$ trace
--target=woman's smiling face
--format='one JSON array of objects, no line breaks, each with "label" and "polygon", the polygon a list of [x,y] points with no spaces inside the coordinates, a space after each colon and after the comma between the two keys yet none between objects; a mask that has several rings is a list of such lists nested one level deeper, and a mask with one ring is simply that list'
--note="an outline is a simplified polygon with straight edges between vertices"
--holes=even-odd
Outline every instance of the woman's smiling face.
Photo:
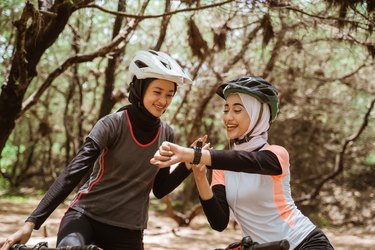
[{"label": "woman's smiling face", "polygon": [[224,108],[223,120],[227,133],[228,138],[233,139],[239,138],[243,136],[246,132],[249,127],[250,123],[250,118],[245,108],[239,95],[237,94],[231,94],[226,98],[226,102]]},{"label": "woman's smiling face", "polygon": [[170,104],[173,98],[175,91],[175,83],[167,80],[160,79],[156,79],[151,82],[147,88],[143,99],[143,103],[146,109],[154,116],[158,118],[163,114]]}]

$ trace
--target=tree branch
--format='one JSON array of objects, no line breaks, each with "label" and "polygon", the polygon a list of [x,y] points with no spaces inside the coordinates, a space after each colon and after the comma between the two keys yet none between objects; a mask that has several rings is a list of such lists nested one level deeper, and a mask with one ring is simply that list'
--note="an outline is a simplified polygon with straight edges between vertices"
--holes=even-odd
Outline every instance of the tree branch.
[{"label": "tree branch", "polygon": [[344,159],[346,151],[360,136],[368,125],[370,115],[375,105],[375,97],[370,103],[369,107],[364,117],[361,125],[358,129],[358,131],[345,140],[342,147],[342,150],[337,154],[335,163],[335,167],[334,171],[333,171],[323,179],[321,180],[312,192],[297,200],[296,199],[296,203],[315,199],[318,195],[319,195],[320,191],[326,182],[333,179],[341,173],[344,169]]},{"label": "tree branch", "polygon": [[17,33],[16,50],[15,55],[14,57],[17,62],[19,75],[19,82],[20,86],[27,86],[28,80],[28,73],[26,69],[28,63],[26,57],[25,40],[26,36],[27,24],[28,20],[33,17],[36,12],[33,5],[31,3],[27,2],[19,20],[14,22],[14,24],[18,31]]},{"label": "tree branch", "polygon": [[370,29],[360,26],[362,25],[366,26],[366,24],[364,23],[359,22],[336,17],[330,16],[321,16],[317,14],[312,14],[304,11],[295,7],[289,6],[285,6],[287,7],[280,7],[286,9],[300,13],[307,16],[324,20],[330,20],[337,21],[341,22],[350,23],[359,27],[364,30],[368,31]]},{"label": "tree branch", "polygon": [[76,63],[80,63],[90,61],[98,57],[102,57],[106,55],[114,49],[126,38],[127,30],[124,30],[117,36],[108,44],[91,53],[85,54],[78,54],[71,57],[65,60],[63,64],[62,64],[51,73],[36,92],[33,93],[27,100],[23,102],[21,112],[18,114],[17,119],[38,101],[41,96],[47,88],[51,85],[53,81],[67,69],[72,65]]},{"label": "tree branch", "polygon": [[82,8],[95,8],[100,10],[106,13],[114,15],[120,15],[127,18],[141,19],[156,18],[172,15],[182,12],[188,12],[206,9],[216,7],[227,4],[228,3],[236,1],[234,0],[228,0],[226,1],[209,5],[192,8],[189,8],[177,10],[156,15],[140,15],[124,13],[125,12],[114,11],[108,10],[102,7],[95,4],[91,4],[86,6],[82,6]]}]

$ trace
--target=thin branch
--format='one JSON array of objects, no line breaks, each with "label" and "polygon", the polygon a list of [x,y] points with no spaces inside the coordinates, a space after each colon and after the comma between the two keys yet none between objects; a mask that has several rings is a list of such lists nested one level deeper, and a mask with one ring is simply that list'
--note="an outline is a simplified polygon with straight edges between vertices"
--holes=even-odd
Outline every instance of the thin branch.
[{"label": "thin branch", "polygon": [[90,61],[98,57],[103,57],[105,56],[119,45],[126,37],[127,31],[123,30],[120,34],[113,39],[110,43],[104,46],[93,52],[85,54],[78,54],[71,57],[67,59],[57,68],[50,74],[37,91],[32,94],[22,105],[22,110],[17,116],[18,119],[21,116],[31,107],[36,103],[47,88],[51,85],[54,80],[73,64],[85,62]]},{"label": "thin branch", "polygon": [[361,90],[361,89],[351,85],[346,82],[345,80],[353,76],[358,73],[361,69],[368,66],[372,65],[374,64],[367,64],[367,62],[365,62],[357,68],[355,69],[351,72],[346,74],[346,75],[335,77],[328,77],[310,76],[306,76],[303,78],[316,80],[320,82],[315,88],[314,92],[324,85],[325,83],[330,82],[340,81],[343,84],[351,88],[358,89],[356,90]]},{"label": "thin branch", "polygon": [[182,12],[188,12],[206,9],[216,7],[227,4],[228,3],[236,1],[234,0],[228,0],[226,1],[214,4],[203,6],[193,8],[189,8],[177,10],[156,15],[140,15],[124,13],[125,12],[114,11],[108,10],[102,7],[95,4],[91,4],[86,6],[82,6],[81,8],[95,8],[100,10],[106,13],[114,15],[120,15],[127,18],[141,19],[156,18],[172,15]]},{"label": "thin branch", "polygon": [[280,7],[286,9],[300,13],[307,16],[324,20],[330,20],[344,22],[353,24],[359,27],[364,30],[368,31],[368,28],[363,27],[360,25],[366,25],[365,23],[344,19],[331,16],[322,16],[315,14],[313,14],[309,13],[297,8],[289,6],[285,6],[287,7]]},{"label": "thin branch", "polygon": [[[159,51],[160,50],[166,36],[167,30],[168,25],[170,20],[172,16],[171,15],[169,16],[164,16],[161,22],[160,27],[159,37],[156,44],[153,48],[153,50]],[[165,7],[165,13],[166,13],[170,12],[171,6],[171,2],[170,0],[166,0]]]},{"label": "thin branch", "polygon": [[337,154],[335,164],[335,169],[328,175],[320,181],[312,192],[297,200],[296,199],[296,203],[314,199],[319,195],[320,191],[324,185],[326,183],[330,180],[334,179],[337,176],[344,170],[344,158],[346,154],[346,150],[358,139],[368,125],[370,115],[375,105],[375,97],[370,103],[369,107],[363,119],[363,121],[361,125],[358,129],[358,131],[345,140],[342,147],[342,150]]}]

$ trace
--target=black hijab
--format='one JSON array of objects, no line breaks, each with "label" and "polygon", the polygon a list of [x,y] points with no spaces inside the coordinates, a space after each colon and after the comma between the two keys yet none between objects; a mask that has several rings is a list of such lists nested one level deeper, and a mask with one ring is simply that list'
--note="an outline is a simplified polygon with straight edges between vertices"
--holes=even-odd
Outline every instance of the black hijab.
[{"label": "black hijab", "polygon": [[150,84],[155,78],[137,79],[135,76],[128,89],[129,97],[128,97],[130,104],[123,107],[117,111],[128,110],[129,117],[131,122],[132,122],[133,132],[137,140],[142,144],[146,144],[152,141],[155,137],[158,131],[160,124],[160,119],[152,115],[145,107],[143,103],[143,98],[147,88]]}]

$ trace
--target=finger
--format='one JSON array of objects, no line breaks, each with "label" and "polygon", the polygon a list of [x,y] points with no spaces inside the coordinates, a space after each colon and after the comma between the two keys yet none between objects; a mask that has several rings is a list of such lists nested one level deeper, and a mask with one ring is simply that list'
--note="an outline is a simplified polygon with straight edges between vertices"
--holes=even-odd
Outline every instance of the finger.
[{"label": "finger", "polygon": [[168,151],[170,150],[170,143],[166,141],[165,141],[160,145],[160,149],[161,148]]},{"label": "finger", "polygon": [[10,248],[14,243],[14,241],[10,239],[7,239],[1,249],[1,250],[5,250],[10,249]]},{"label": "finger", "polygon": [[161,150],[163,149],[159,150],[159,154],[162,156],[169,156],[169,157],[175,154],[171,151],[167,150]]},{"label": "finger", "polygon": [[154,155],[153,159],[158,161],[162,161],[163,162],[171,160],[171,159],[173,155],[172,153],[172,155],[168,154],[162,155],[158,153]]},{"label": "finger", "polygon": [[204,135],[201,139],[202,139],[203,143],[206,143],[208,139],[208,135]]},{"label": "finger", "polygon": [[157,161],[155,158],[151,158],[150,161],[151,164],[156,165]]},{"label": "finger", "polygon": [[157,158],[155,158],[155,157],[151,159],[150,162],[152,164],[162,168],[162,167],[166,167],[172,164],[170,162],[171,160],[171,159],[169,156],[167,159],[161,160]]},{"label": "finger", "polygon": [[197,146],[197,144],[200,140],[201,142],[201,138],[199,138],[195,140],[191,145],[193,148],[193,146]]}]

